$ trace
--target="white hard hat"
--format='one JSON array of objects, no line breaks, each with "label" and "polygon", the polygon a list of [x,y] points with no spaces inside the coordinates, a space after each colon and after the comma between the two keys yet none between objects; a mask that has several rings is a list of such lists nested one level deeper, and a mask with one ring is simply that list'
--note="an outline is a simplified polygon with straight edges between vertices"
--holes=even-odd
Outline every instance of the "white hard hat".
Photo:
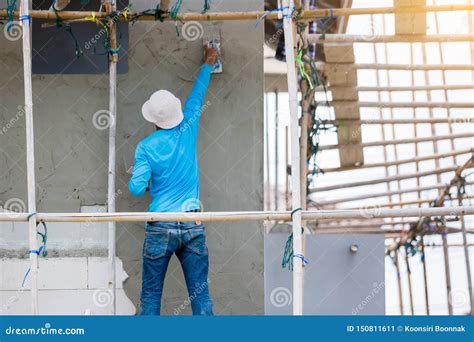
[{"label": "white hard hat", "polygon": [[149,100],[144,103],[142,107],[142,114],[146,121],[153,123],[159,127],[165,129],[170,129],[175,127],[181,123],[184,117],[182,111],[181,101],[170,92],[166,90],[159,90],[152,94]]}]

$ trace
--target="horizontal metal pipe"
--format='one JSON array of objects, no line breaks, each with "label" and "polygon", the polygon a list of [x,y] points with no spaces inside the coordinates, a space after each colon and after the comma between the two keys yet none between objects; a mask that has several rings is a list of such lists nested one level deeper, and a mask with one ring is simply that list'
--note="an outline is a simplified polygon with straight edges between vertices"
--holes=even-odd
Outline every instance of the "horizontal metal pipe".
[{"label": "horizontal metal pipe", "polygon": [[356,167],[352,166],[348,167],[324,168],[323,169],[325,173],[346,171],[350,170],[354,170],[370,168],[374,168],[390,166],[394,166],[404,164],[412,163],[429,160],[438,159],[466,154],[474,152],[473,148],[469,149],[466,149],[444,153],[439,153],[430,155],[398,160],[378,163],[368,164],[361,165]]},{"label": "horizontal metal pipe", "polygon": [[336,101],[331,102],[323,102],[319,105],[323,106],[338,107],[361,108],[424,108],[443,108],[447,109],[454,108],[466,108],[464,109],[474,108],[474,102],[467,102],[463,103],[457,102],[378,102]]},{"label": "horizontal metal pipe", "polygon": [[[424,244],[424,247],[428,248],[441,247],[445,247],[441,244],[433,244],[429,243],[431,244]],[[464,244],[450,244],[446,247],[464,247]],[[472,244],[467,244],[468,247],[473,247],[474,245],[474,244],[470,243]]]},{"label": "horizontal metal pipe", "polygon": [[[377,205],[377,207],[384,208],[391,208],[401,206],[415,205],[427,203],[432,203],[434,199],[430,199],[428,200],[422,200],[410,201],[396,202],[392,202],[390,203]],[[458,200],[460,199],[456,197],[452,197],[445,200],[445,202],[453,202]],[[470,199],[474,198],[474,196],[470,195],[465,195],[464,194],[463,199]],[[346,208],[344,209],[351,210],[355,210],[360,208]]]},{"label": "horizontal metal pipe", "polygon": [[[53,222],[141,222],[154,221],[171,222],[175,221],[186,222],[192,222],[196,221],[207,222],[227,222],[250,221],[259,221],[272,220],[291,221],[291,211],[250,211],[246,212],[205,212],[173,213],[139,212],[95,213],[35,213],[36,221]],[[474,206],[464,206],[460,207],[418,208],[396,209],[382,209],[378,208],[359,210],[330,210],[302,211],[302,216],[303,220],[314,220],[328,218],[367,218],[408,217],[433,216],[470,215],[474,215]],[[0,213],[0,221],[7,222],[26,222],[30,214],[26,213]]]},{"label": "horizontal metal pipe", "polygon": [[[357,87],[357,90],[362,92],[381,91],[390,91],[394,92],[407,91],[422,91],[451,90],[469,90],[474,89],[474,84],[467,84],[465,85],[437,85],[415,86],[361,86]],[[328,89],[335,89],[342,88],[344,87],[339,87],[335,86]]]},{"label": "horizontal metal pipe", "polygon": [[[360,228],[390,226],[394,227],[399,226],[397,227],[413,224],[417,224],[417,221],[394,221],[390,222],[386,221],[378,221],[367,220],[361,221],[362,220],[355,221],[351,220],[351,221],[344,220],[334,221],[318,220],[318,224],[309,226],[312,229],[321,229],[338,228],[342,229],[349,228],[353,228],[355,229]],[[460,228],[453,228],[450,230],[460,232]],[[448,222],[454,222],[459,220],[452,219]],[[322,221],[325,224],[321,224]],[[368,223],[364,222],[368,221]]]},{"label": "horizontal metal pipe", "polygon": [[[321,229],[317,228],[313,229],[312,230],[314,234],[374,234],[384,234],[399,233],[398,238],[401,232],[405,230],[401,229],[393,228],[369,228],[371,227],[363,228],[339,228],[335,227],[333,228],[325,228]],[[460,229],[446,228],[446,233],[450,234],[459,233],[461,232]],[[438,232],[430,232],[425,234],[426,235],[440,234]],[[470,230],[469,233],[473,233]]]},{"label": "horizontal metal pipe", "polygon": [[376,124],[435,124],[439,123],[460,124],[474,124],[474,117],[469,117],[464,117],[443,118],[407,119],[391,119],[357,120],[350,120],[346,119],[332,120],[328,122],[336,124],[339,123],[350,122],[352,121],[367,125]]},{"label": "horizontal metal pipe", "polygon": [[322,65],[321,69],[323,70],[328,67],[331,68],[358,69],[356,70],[400,70],[413,71],[422,70],[420,71],[439,70],[447,71],[454,70],[474,70],[474,65],[468,64],[439,64],[435,65],[423,64],[394,64],[372,63],[359,63],[355,64],[345,63],[328,63]]},{"label": "horizontal metal pipe", "polygon": [[364,224],[363,222],[361,223],[356,223],[346,222],[348,223],[341,222],[336,224],[332,224],[318,225],[314,227],[312,226],[308,226],[312,229],[339,229],[343,230],[349,228],[355,229],[362,228],[369,228],[387,226],[404,226],[412,224],[417,223],[416,221],[413,221],[409,222],[388,222],[370,223]]},{"label": "horizontal metal pipe", "polygon": [[433,170],[419,172],[411,174],[400,174],[393,176],[389,176],[382,178],[360,181],[350,183],[336,184],[327,186],[312,188],[308,189],[310,193],[322,192],[343,189],[355,187],[371,185],[389,182],[403,180],[413,178],[417,178],[445,173],[454,171],[458,168],[456,166],[452,166]]},{"label": "horizontal metal pipe", "polygon": [[[411,188],[400,190],[389,191],[380,193],[366,193],[362,195],[345,197],[344,198],[336,199],[328,201],[323,201],[319,202],[316,200],[313,201],[319,206],[332,205],[347,202],[349,202],[366,199],[373,198],[389,196],[423,191],[427,191],[445,188],[447,185],[442,183],[434,185],[428,186]],[[471,185],[474,183],[469,183],[466,185]]]},{"label": "horizontal metal pipe", "polygon": [[469,42],[474,41],[474,35],[468,34],[451,35],[447,34],[429,35],[358,35],[336,34],[327,34],[323,37],[319,34],[309,34],[308,39],[309,43],[405,43],[428,42]]},{"label": "horizontal metal pipe", "polygon": [[[407,139],[389,140],[373,142],[363,143],[359,145],[364,148],[367,147],[373,147],[380,146],[393,145],[424,142],[444,140],[451,139],[470,138],[474,137],[474,132],[470,133],[463,133],[444,135],[429,137],[413,138]],[[319,151],[338,149],[344,145],[335,144],[331,145],[323,145],[319,147]]]},{"label": "horizontal metal pipe", "polygon": [[[454,5],[409,6],[395,7],[359,8],[335,8],[304,10],[298,16],[298,20],[313,20],[319,17],[336,17],[356,15],[381,14],[412,13],[442,12],[459,11],[467,11],[474,10],[474,5],[470,4],[458,4]],[[179,13],[176,19],[179,21],[209,21],[232,20],[258,20],[265,14],[267,19],[279,19],[280,12],[257,11],[249,12],[209,12],[204,14],[198,13]],[[94,15],[98,18],[106,18],[107,14],[103,12],[77,11],[61,11],[59,15],[62,20],[78,20]],[[57,20],[56,12],[43,10],[32,10],[29,15],[33,18]],[[129,12],[127,16],[129,20],[134,19],[146,21],[157,21],[155,15],[142,15],[138,17],[136,12]],[[0,17],[7,17],[7,10],[0,10]],[[20,13],[17,11],[14,12],[15,19],[19,17]],[[173,20],[165,15],[163,20]],[[125,21],[125,17],[121,14],[120,19]]]}]

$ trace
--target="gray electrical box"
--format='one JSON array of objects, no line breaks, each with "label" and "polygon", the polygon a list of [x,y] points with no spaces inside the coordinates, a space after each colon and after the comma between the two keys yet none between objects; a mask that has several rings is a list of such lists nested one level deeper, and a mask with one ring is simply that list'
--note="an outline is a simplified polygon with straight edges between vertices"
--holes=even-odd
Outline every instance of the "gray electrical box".
[{"label": "gray electrical box", "polygon": [[[327,234],[323,235],[306,235],[305,258],[310,262],[304,269],[304,315],[385,315],[385,274],[384,265],[385,255],[384,236],[380,234],[354,234],[350,235],[342,234]],[[289,234],[277,233],[265,234],[265,315],[292,315],[292,272],[287,269],[282,269],[281,265],[285,244]]]},{"label": "gray electrical box", "polygon": [[[71,22],[69,28],[67,22],[61,22],[61,12],[57,12],[59,21],[36,19],[32,20],[32,74],[104,74],[108,72],[108,53],[103,44],[106,36],[105,30],[93,22]],[[118,54],[117,72],[122,74],[128,72],[128,26],[128,22],[120,22],[117,26],[117,43],[120,48]],[[66,7],[64,11],[98,11],[100,7],[100,0],[93,0],[82,6],[80,0],[74,0]],[[33,10],[48,10],[53,1],[33,0]],[[117,11],[123,10],[128,4],[128,0],[117,0]],[[81,56],[75,53],[80,50]]]}]

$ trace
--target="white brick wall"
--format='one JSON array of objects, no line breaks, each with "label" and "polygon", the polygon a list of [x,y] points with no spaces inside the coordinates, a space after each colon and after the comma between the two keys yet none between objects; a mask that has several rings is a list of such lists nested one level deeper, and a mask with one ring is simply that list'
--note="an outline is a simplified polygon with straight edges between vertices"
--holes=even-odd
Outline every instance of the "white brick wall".
[{"label": "white brick wall", "polygon": [[[39,312],[43,315],[81,315],[88,313],[95,315],[104,315],[111,314],[111,294],[107,288],[107,258],[101,257],[73,257],[69,258],[39,258]],[[29,259],[0,259],[0,315],[26,315],[31,313],[31,306],[28,277],[23,288],[21,286],[25,274],[29,267]],[[136,311],[133,304],[126,295],[123,289],[123,283],[128,277],[123,268],[122,262],[118,257],[116,261],[117,279],[117,315],[134,315]]]}]

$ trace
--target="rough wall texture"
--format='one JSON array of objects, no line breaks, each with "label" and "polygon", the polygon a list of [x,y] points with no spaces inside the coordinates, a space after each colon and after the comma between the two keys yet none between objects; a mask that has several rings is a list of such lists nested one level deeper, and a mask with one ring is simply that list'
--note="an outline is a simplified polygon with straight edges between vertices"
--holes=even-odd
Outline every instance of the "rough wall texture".
[{"label": "rough wall texture", "polygon": [[[238,210],[263,210],[263,126],[262,122],[263,68],[262,50],[263,42],[262,27],[256,28],[253,21],[220,23],[203,23],[204,31],[220,29],[222,34],[224,74],[213,77],[207,98],[208,104],[201,121],[199,143],[201,198],[205,211]],[[93,121],[94,113],[108,108],[108,76],[43,76],[37,75],[33,77],[37,186],[37,206],[39,211],[56,211],[79,212],[81,205],[106,205],[107,181],[108,131],[97,129]],[[135,23],[130,30],[129,73],[118,77],[117,211],[146,211],[149,198],[135,199],[128,194],[127,185],[134,147],[138,141],[152,132],[153,128],[142,119],[140,112],[141,105],[155,89],[164,88],[174,92],[184,100],[191,87],[202,58],[201,40],[187,41],[182,36],[177,37],[174,23]],[[222,224],[207,224],[208,240],[211,261],[210,286],[217,314],[263,314],[263,236],[261,223],[240,223]],[[0,133],[0,204],[17,198],[26,203],[26,176],[24,115],[16,109],[23,104],[23,75],[21,58],[21,41],[11,42],[0,35],[0,52],[0,117],[2,129]],[[117,255],[124,261],[124,267],[130,278],[124,286],[127,293],[134,303],[138,303],[141,274],[141,252],[143,236],[143,224],[117,224]],[[165,314],[172,314],[187,298],[183,276],[177,260],[173,259],[166,279],[163,308]],[[219,11],[258,10],[263,8],[263,1],[213,1],[213,10]],[[186,1],[183,10],[200,11],[202,1]],[[155,1],[141,1],[133,7],[137,10],[154,7]],[[51,232],[50,241],[68,238],[67,234],[54,234],[59,228]]]}]

